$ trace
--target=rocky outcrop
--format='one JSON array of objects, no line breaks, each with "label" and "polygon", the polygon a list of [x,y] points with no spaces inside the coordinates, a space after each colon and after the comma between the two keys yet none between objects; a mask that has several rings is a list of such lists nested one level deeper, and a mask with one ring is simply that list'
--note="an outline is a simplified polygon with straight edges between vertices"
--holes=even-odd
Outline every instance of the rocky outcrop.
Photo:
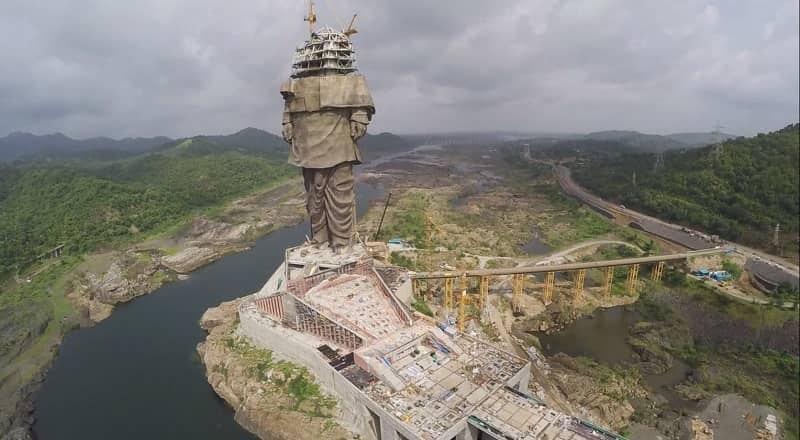
[{"label": "rocky outcrop", "polygon": [[675,326],[665,323],[637,322],[630,330],[627,342],[640,357],[640,367],[643,372],[654,374],[662,374],[671,368],[673,364],[673,357],[670,352],[684,349],[693,345],[692,335],[685,326]]},{"label": "rocky outcrop", "polygon": [[174,278],[174,274],[159,263],[158,257],[148,253],[129,250],[121,252],[115,252],[102,255],[105,263],[102,268],[93,270],[85,268],[77,273],[72,280],[71,287],[66,294],[83,320],[85,326],[105,320],[112,312],[115,304],[129,301],[137,297],[151,292],[158,288],[165,282]]},{"label": "rocky outcrop", "polygon": [[23,427],[19,427],[11,430],[5,435],[2,438],[2,440],[34,440],[30,433],[29,430]]},{"label": "rocky outcrop", "polygon": [[161,260],[164,265],[170,269],[180,274],[186,274],[217,259],[222,256],[223,252],[222,250],[209,247],[204,247],[190,246],[177,252],[176,254],[164,257]]},{"label": "rocky outcrop", "polygon": [[[207,378],[214,391],[235,410],[235,421],[262,439],[277,440],[347,439],[355,437],[337,424],[335,408],[322,409],[317,415],[318,404],[298,405],[298,400],[278,384],[288,381],[287,374],[307,374],[304,368],[279,361],[272,361],[271,352],[256,349],[235,335],[238,306],[242,299],[238,299],[207,310],[200,320],[200,326],[209,332],[207,339],[199,344],[197,350],[206,370]],[[321,401],[331,403],[335,401],[323,397]]]},{"label": "rocky outcrop", "polygon": [[630,400],[643,398],[647,396],[647,392],[639,382],[637,376],[627,376],[584,358],[575,358],[559,353],[549,359],[551,368],[550,378],[557,391],[571,404],[577,406],[579,415],[615,430],[619,430],[629,425],[635,410]]}]

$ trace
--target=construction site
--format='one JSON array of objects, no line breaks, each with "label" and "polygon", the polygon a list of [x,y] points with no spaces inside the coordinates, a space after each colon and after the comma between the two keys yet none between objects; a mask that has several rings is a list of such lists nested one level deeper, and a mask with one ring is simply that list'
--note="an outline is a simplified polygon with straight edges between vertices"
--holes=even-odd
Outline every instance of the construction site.
[{"label": "construction site", "polygon": [[[488,276],[512,276],[516,286],[522,286],[520,269],[487,271],[472,273],[411,273],[375,259],[366,245],[357,245],[342,253],[308,244],[286,250],[285,259],[261,290],[241,304],[239,332],[261,348],[272,350],[309,368],[324,388],[342,402],[342,423],[353,431],[379,440],[420,439],[433,440],[524,439],[618,439],[622,437],[592,423],[563,413],[547,406],[541,398],[530,393],[532,370],[540,365],[494,346],[466,329],[468,319],[464,310],[469,303],[481,312],[489,296]],[[639,264],[653,263],[652,276],[660,276],[664,261],[688,258],[685,254],[637,259],[525,268],[524,272],[543,272],[546,287],[556,271],[574,271],[578,281],[585,265],[596,267],[632,266],[630,285],[635,284]],[[444,292],[437,319],[410,310],[408,304],[422,283],[441,282]],[[478,277],[479,294],[468,293],[467,278]],[[456,280],[460,280],[460,292],[455,292]]]}]

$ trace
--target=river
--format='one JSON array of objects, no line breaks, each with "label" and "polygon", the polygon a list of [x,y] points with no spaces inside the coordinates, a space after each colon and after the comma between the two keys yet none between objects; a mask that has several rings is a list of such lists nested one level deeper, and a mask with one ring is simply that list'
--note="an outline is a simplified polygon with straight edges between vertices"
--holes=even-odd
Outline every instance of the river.
[{"label": "river", "polygon": [[[537,334],[542,346],[544,354],[548,356],[561,352],[573,357],[580,356],[586,357],[607,365],[627,366],[636,363],[636,354],[627,341],[629,329],[642,319],[640,315],[629,306],[618,306],[605,309],[598,309],[590,316],[584,317],[573,322],[560,331],[548,335],[543,333]],[[677,359],[673,359],[673,366],[664,373],[658,374],[642,373],[642,377],[649,388],[665,399],[673,409],[692,409],[696,407],[696,403],[683,398],[674,390],[674,386],[684,381],[691,370],[689,366]]]},{"label": "river", "polygon": [[[257,438],[238,425],[233,418],[233,412],[213,391],[206,380],[204,369],[195,350],[197,344],[205,339],[205,333],[197,323],[207,308],[257,291],[282,261],[285,248],[301,244],[308,231],[308,224],[304,223],[274,232],[258,240],[250,250],[227,256],[192,273],[188,279],[167,284],[153,293],[117,307],[111,317],[93,327],[72,332],[64,338],[60,351],[35,401],[35,418],[34,433],[39,440],[66,440],[219,439],[232,440]],[[357,211],[359,218],[366,212],[369,201],[382,197],[383,190],[369,185],[357,184]]]}]

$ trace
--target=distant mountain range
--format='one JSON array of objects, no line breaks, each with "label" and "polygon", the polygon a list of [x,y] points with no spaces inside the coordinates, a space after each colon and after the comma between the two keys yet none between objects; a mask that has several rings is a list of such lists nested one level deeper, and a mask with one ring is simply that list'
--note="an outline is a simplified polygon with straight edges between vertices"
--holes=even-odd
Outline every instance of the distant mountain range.
[{"label": "distant mountain range", "polygon": [[600,131],[587,134],[580,137],[582,139],[598,141],[606,141],[617,142],[626,146],[645,151],[666,150],[685,148],[695,148],[734,138],[737,136],[723,133],[701,132],[677,133],[666,135],[657,135],[641,133],[636,131],[627,131],[613,130],[611,131]]},{"label": "distant mountain range", "polygon": [[[166,151],[183,143],[188,139],[194,140],[193,149],[197,150],[201,148],[210,149],[218,148],[239,150],[244,152],[263,153],[285,153],[289,147],[279,136],[260,129],[249,127],[229,135],[200,135],[189,138],[173,139],[168,137],[130,138],[116,140],[108,137],[100,137],[85,139],[74,139],[60,133],[48,135],[38,135],[16,132],[0,139],[0,162],[25,161],[47,159],[67,158],[78,155],[82,157],[88,154],[94,158],[112,159],[139,154],[150,151]],[[400,150],[411,146],[413,141],[388,133],[374,135],[367,135],[360,143],[362,150],[370,156],[386,152]]]},{"label": "distant mountain range", "polygon": [[0,162],[8,162],[27,157],[52,154],[59,155],[66,155],[94,150],[109,150],[121,152],[136,153],[146,151],[170,141],[169,137],[134,138],[114,139],[106,137],[98,137],[80,140],[71,138],[60,133],[45,135],[36,135],[28,133],[14,132],[5,137],[0,138]]}]

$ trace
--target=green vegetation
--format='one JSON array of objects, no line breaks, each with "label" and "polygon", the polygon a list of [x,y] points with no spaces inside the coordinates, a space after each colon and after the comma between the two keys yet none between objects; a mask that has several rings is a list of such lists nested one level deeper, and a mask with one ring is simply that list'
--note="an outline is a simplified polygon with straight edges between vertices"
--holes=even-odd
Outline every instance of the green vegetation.
[{"label": "green vegetation", "polygon": [[[311,374],[306,368],[284,360],[277,361],[273,359],[271,351],[257,348],[243,338],[230,336],[225,339],[226,345],[246,362],[247,366],[246,372],[248,376],[268,385],[275,391],[289,396],[292,400],[291,410],[300,412],[312,417],[318,417],[329,418],[333,416],[333,410],[336,406],[336,400],[323,393]],[[266,394],[263,398],[270,398]]]},{"label": "green vegetation", "polygon": [[428,224],[425,210],[428,204],[428,200],[424,194],[420,192],[412,192],[399,200],[399,206],[401,213],[386,217],[389,222],[381,234],[382,237],[403,238],[418,248],[424,248],[429,245],[428,234]]},{"label": "green vegetation", "polygon": [[634,391],[643,381],[639,370],[634,367],[630,367],[619,365],[607,365],[586,357],[579,356],[574,358],[576,370],[581,374],[594,378],[602,385],[610,385],[617,384],[620,386],[615,386],[605,387],[604,394],[608,395],[618,401],[622,401],[630,397]]},{"label": "green vegetation", "polygon": [[181,222],[200,209],[206,209],[289,176],[292,172],[281,156],[270,154],[245,154],[234,150],[224,149],[201,139],[186,141],[173,148],[99,166],[88,162],[82,165],[61,163],[3,168],[0,179],[0,279],[26,267],[41,253],[63,243],[67,254],[79,255],[97,248],[141,239]]},{"label": "green vegetation", "polygon": [[[685,279],[681,286],[672,293],[644,293],[635,305],[637,311],[658,336],[658,347],[665,349],[691,366],[694,370],[693,379],[679,386],[686,395],[703,397],[727,393],[741,394],[749,400],[776,408],[785,415],[791,438],[797,438],[797,425],[800,414],[800,362],[794,344],[798,324],[796,312],[734,301],[698,281]],[[687,345],[683,336],[690,328],[693,342]],[[775,348],[765,348],[765,341],[776,343]],[[761,339],[760,335],[768,332],[769,336]]]},{"label": "green vegetation", "polygon": [[[30,161],[13,165],[0,165],[0,327],[3,342],[0,346],[0,382],[13,381],[21,387],[48,365],[62,336],[75,325],[72,307],[66,296],[76,278],[74,272],[87,252],[129,244],[178,227],[194,214],[212,209],[230,199],[275,183],[293,173],[280,155],[267,152],[239,151],[235,148],[222,147],[200,138],[184,142],[180,147],[167,146],[152,153],[136,155],[120,155],[115,159],[93,153],[43,161]],[[61,244],[65,244],[63,256],[56,259],[38,259],[39,255]],[[150,255],[140,253],[131,272],[150,263]],[[158,283],[164,275],[158,273],[151,282]]]},{"label": "green vegetation", "polygon": [[739,265],[727,259],[722,262],[722,270],[729,272],[734,280],[739,279],[744,269]]},{"label": "green vegetation", "polygon": [[419,265],[415,259],[410,258],[403,254],[398,252],[392,252],[390,256],[390,263],[396,266],[403,267],[410,270],[415,271],[420,271]]},{"label": "green vegetation", "polygon": [[778,409],[783,413],[786,421],[785,426],[789,432],[788,439],[798,439],[798,399],[800,399],[800,361],[797,356],[782,352],[744,347],[735,349],[730,347],[714,348],[702,346],[684,354],[683,358],[704,378],[689,385],[689,389],[694,393],[709,395],[732,393],[739,394],[751,401]]},{"label": "green vegetation", "polygon": [[779,305],[783,305],[787,303],[793,303],[795,308],[800,304],[800,289],[799,289],[788,284],[781,284],[770,296],[774,304]]},{"label": "green vegetation", "polygon": [[433,317],[434,314],[427,302],[426,303],[425,299],[419,296],[415,296],[413,301],[411,305],[415,310],[425,315]]},{"label": "green vegetation", "polygon": [[800,196],[798,170],[800,166],[800,124],[793,124],[779,131],[725,142],[720,155],[711,147],[687,151],[672,151],[664,154],[664,168],[654,172],[652,155],[632,153],[615,155],[598,155],[585,158],[574,166],[574,176],[583,185],[599,195],[665,219],[696,228],[729,239],[768,249],[775,225],[780,224],[784,243],[782,251],[797,254],[798,220],[800,213]]}]

